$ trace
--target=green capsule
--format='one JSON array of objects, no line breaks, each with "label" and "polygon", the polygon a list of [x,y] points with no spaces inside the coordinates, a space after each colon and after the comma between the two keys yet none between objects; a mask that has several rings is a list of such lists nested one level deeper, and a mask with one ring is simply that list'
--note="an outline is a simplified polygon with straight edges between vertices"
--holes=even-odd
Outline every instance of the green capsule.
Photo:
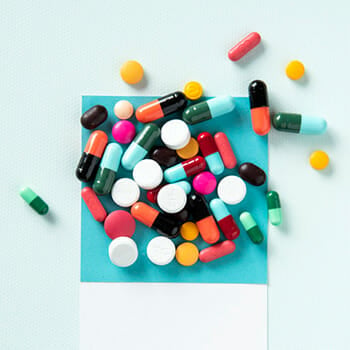
[{"label": "green capsule", "polygon": [[271,191],[266,194],[268,210],[270,223],[277,226],[281,224],[282,220],[282,214],[279,196],[277,192],[273,191]]},{"label": "green capsule", "polygon": [[26,187],[22,189],[21,188],[20,195],[37,213],[41,215],[45,215],[48,212],[49,208],[47,204],[32,190],[28,187]]},{"label": "green capsule", "polygon": [[258,244],[262,243],[264,239],[264,237],[262,233],[251,214],[248,212],[242,212],[240,216],[240,221],[247,233],[249,237],[253,243]]}]

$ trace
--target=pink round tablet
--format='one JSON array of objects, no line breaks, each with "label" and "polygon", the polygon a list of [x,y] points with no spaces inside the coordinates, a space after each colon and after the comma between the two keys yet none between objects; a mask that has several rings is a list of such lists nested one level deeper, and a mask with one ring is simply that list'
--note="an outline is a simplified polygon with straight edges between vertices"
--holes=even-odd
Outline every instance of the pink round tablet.
[{"label": "pink round tablet", "polygon": [[132,105],[129,101],[125,100],[121,100],[116,103],[114,107],[114,112],[117,118],[118,117],[120,119],[129,119],[133,115],[134,109]]},{"label": "pink round tablet", "polygon": [[118,142],[122,144],[127,144],[131,142],[134,138],[135,137],[136,131],[135,127],[132,122],[125,120],[121,120],[123,121],[119,121],[113,126],[112,131],[112,135],[114,139]]},{"label": "pink round tablet", "polygon": [[215,177],[211,172],[206,171],[201,173],[197,174],[193,180],[193,186],[196,191],[201,194],[206,195],[211,193],[215,190],[217,183],[217,181]]},{"label": "pink round tablet", "polygon": [[117,210],[110,213],[106,218],[104,222],[104,228],[107,235],[112,239],[123,236],[132,237],[135,231],[136,227],[136,223],[134,219],[129,212],[122,210]]}]

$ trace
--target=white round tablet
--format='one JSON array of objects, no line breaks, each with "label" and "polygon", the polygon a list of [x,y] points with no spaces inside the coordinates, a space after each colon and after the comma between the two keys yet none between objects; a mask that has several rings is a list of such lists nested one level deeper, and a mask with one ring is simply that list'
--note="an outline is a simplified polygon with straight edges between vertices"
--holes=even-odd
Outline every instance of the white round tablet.
[{"label": "white round tablet", "polygon": [[138,255],[138,251],[136,243],[132,239],[128,237],[119,237],[115,239],[110,243],[109,248],[109,256],[112,263],[117,266],[122,267],[127,267],[132,265],[137,259]]},{"label": "white round tablet", "polygon": [[186,205],[187,201],[187,197],[185,192],[183,188],[178,185],[174,184],[169,184],[162,187],[158,193],[157,198],[157,202],[159,206],[164,212],[172,214],[180,212]]},{"label": "white round tablet", "polygon": [[127,178],[121,178],[116,181],[113,186],[111,192],[111,196],[113,200],[118,206],[123,207],[128,207],[132,206],[136,202],[137,202],[140,196],[140,190],[136,182],[131,179]]},{"label": "white round tablet", "polygon": [[160,185],[163,179],[163,172],[160,166],[156,161],[149,159],[145,159],[136,164],[133,171],[133,177],[135,181],[142,189],[149,190],[154,188]]},{"label": "white round tablet", "polygon": [[219,198],[227,204],[232,205],[240,203],[245,197],[247,191],[246,186],[244,182],[240,177],[231,175],[233,176],[227,176],[222,179],[218,184],[217,191]]},{"label": "white round tablet", "polygon": [[183,121],[178,119],[174,119],[167,122],[162,126],[161,131],[161,138],[164,144],[169,148],[173,150],[177,150],[182,148],[186,146],[189,142],[191,138],[191,134],[188,125]]},{"label": "white round tablet", "polygon": [[176,249],[174,243],[168,238],[159,236],[154,238],[148,243],[147,250],[147,255],[150,261],[156,265],[160,265],[161,266],[169,264],[173,260],[175,256]]}]

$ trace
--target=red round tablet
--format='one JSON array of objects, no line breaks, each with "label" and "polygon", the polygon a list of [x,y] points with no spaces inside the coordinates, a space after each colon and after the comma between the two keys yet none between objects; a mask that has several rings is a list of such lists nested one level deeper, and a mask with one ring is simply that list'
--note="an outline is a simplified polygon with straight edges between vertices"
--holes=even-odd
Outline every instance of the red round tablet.
[{"label": "red round tablet", "polygon": [[129,212],[122,210],[117,210],[110,213],[106,218],[104,222],[104,228],[107,235],[112,239],[123,236],[132,237],[135,231],[136,227],[136,223],[134,219]]}]

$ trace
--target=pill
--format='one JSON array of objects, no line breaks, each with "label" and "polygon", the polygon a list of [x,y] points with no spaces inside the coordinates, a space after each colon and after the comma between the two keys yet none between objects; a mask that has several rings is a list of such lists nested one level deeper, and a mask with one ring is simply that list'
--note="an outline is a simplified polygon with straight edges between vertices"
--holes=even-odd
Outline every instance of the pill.
[{"label": "pill", "polygon": [[116,143],[109,143],[105,150],[98,170],[93,184],[93,189],[97,194],[101,195],[105,195],[111,192],[112,187],[115,181],[116,175],[118,171],[123,151],[120,145]]},{"label": "pill", "polygon": [[106,211],[95,193],[92,188],[88,187],[84,187],[81,191],[81,195],[84,201],[90,212],[95,220],[99,222],[103,222],[105,219],[107,215]]},{"label": "pill", "polygon": [[[146,195],[148,200],[152,203],[157,203],[157,197],[159,192],[161,188],[165,186],[166,185],[161,185],[153,189],[147,191]],[[175,182],[174,184],[179,186],[184,190],[187,195],[191,192],[191,185],[186,181],[178,181],[180,182]]]},{"label": "pill", "polygon": [[138,249],[136,244],[130,237],[126,237],[118,237],[111,242],[109,246],[109,258],[113,264],[119,267],[126,267],[130,266],[134,264],[138,257]]},{"label": "pill", "polygon": [[252,242],[256,244],[261,244],[264,239],[264,237],[260,229],[257,225],[254,219],[250,213],[248,212],[242,212],[240,216],[240,221],[247,233]]},{"label": "pill", "polygon": [[210,171],[215,175],[220,175],[224,170],[224,165],[213,137],[209,132],[203,132],[198,135],[197,140],[199,144],[199,147],[203,156],[204,156],[205,160],[208,165]]},{"label": "pill", "polygon": [[136,202],[131,208],[131,215],[137,220],[147,226],[153,229],[160,234],[172,239],[178,237],[181,223],[173,217],[169,215],[161,213],[157,210],[142,202]]},{"label": "pill", "polygon": [[25,187],[21,189],[19,193],[20,195],[25,201],[31,207],[40,215],[44,215],[48,213],[49,208],[46,202],[39,196],[30,188],[29,187]]},{"label": "pill", "polygon": [[282,214],[279,196],[277,192],[273,191],[269,191],[266,196],[267,200],[268,212],[269,220],[272,225],[280,225],[282,221]]},{"label": "pill", "polygon": [[201,250],[199,254],[199,260],[204,263],[207,263],[232,253],[235,251],[236,246],[234,242],[230,240],[227,240],[222,242]]},{"label": "pill", "polygon": [[173,183],[194,175],[206,169],[206,163],[204,158],[200,156],[196,156],[196,157],[186,160],[165,170],[164,175],[165,180],[170,183]]},{"label": "pill", "polygon": [[123,207],[130,207],[139,200],[140,194],[140,190],[136,182],[131,179],[127,178],[121,178],[116,181],[113,186],[111,191],[111,195],[112,199],[118,206]]},{"label": "pill", "polygon": [[104,222],[104,228],[107,235],[112,239],[123,236],[132,237],[134,233],[136,228],[136,224],[135,220],[131,215],[131,214],[124,210],[117,210],[108,214]]},{"label": "pill", "polygon": [[140,82],[142,80],[144,73],[142,65],[138,62],[133,60],[129,60],[123,64],[120,70],[120,73],[121,77],[124,81],[125,82],[129,84],[136,84]]},{"label": "pill", "polygon": [[197,226],[201,236],[206,243],[211,244],[216,243],[220,237],[220,233],[218,228],[213,217],[210,213],[204,198],[202,196],[195,194],[189,195],[189,207],[191,211],[192,216]]},{"label": "pill", "polygon": [[264,184],[266,180],[266,175],[264,171],[260,168],[254,164],[247,162],[246,163],[242,163],[239,168],[239,174],[242,179],[252,185],[256,186],[260,186]]},{"label": "pill", "polygon": [[176,249],[174,244],[169,238],[160,236],[154,238],[148,243],[147,248],[147,255],[149,259],[152,263],[156,265],[163,266],[169,264],[174,258]]},{"label": "pill", "polygon": [[158,193],[157,198],[157,203],[160,208],[166,213],[172,214],[177,213],[184,209],[186,205],[187,201],[187,196],[184,190],[179,186],[175,184],[169,184],[162,187]]},{"label": "pill", "polygon": [[178,163],[179,160],[177,154],[175,150],[171,150],[167,147],[157,146],[158,147],[153,147],[149,154],[150,158],[154,160],[160,165],[166,167],[170,167]]},{"label": "pill", "polygon": [[187,125],[184,121],[178,119],[174,119],[167,122],[161,127],[161,139],[164,144],[170,149],[175,150],[180,149],[184,147],[189,143],[191,136],[190,130]]},{"label": "pill", "polygon": [[209,205],[212,212],[221,230],[225,236],[227,240],[232,240],[236,239],[239,235],[240,231],[238,227],[231,214],[227,208],[225,204],[221,199],[215,198],[210,201]]},{"label": "pill", "polygon": [[184,159],[188,159],[192,158],[197,155],[199,150],[199,146],[197,141],[195,138],[191,137],[190,140],[186,146],[180,149],[176,150],[177,155],[181,158]]},{"label": "pill", "polygon": [[222,160],[224,165],[226,169],[232,169],[236,166],[237,162],[235,155],[230,144],[230,142],[225,133],[221,132],[219,132],[214,135],[214,140]]},{"label": "pill", "polygon": [[144,159],[149,151],[158,139],[160,135],[160,130],[158,126],[151,123],[144,126],[142,130],[138,133],[126,150],[122,158],[121,162],[123,167],[127,170],[132,170],[138,162]]},{"label": "pill", "polygon": [[202,95],[203,93],[203,89],[200,83],[199,83],[195,81],[191,81],[187,83],[186,84],[184,88],[184,93],[187,99],[191,100],[195,100],[199,99]]},{"label": "pill", "polygon": [[286,68],[286,74],[288,77],[289,78],[293,80],[297,80],[301,78],[304,74],[305,70],[304,66],[301,61],[296,60],[292,60],[294,61],[289,62]]},{"label": "pill", "polygon": [[176,259],[178,263],[184,266],[191,266],[195,264],[198,260],[199,252],[197,247],[192,243],[188,242],[184,242],[177,247],[176,252]]},{"label": "pill", "polygon": [[195,240],[198,236],[199,235],[199,231],[195,223],[191,222],[186,222],[181,226],[180,231],[180,233],[183,239],[190,241],[191,241]]},{"label": "pill", "polygon": [[207,195],[211,193],[215,190],[217,183],[216,177],[211,173],[207,171],[198,174],[194,177],[193,182],[193,186],[196,191],[200,194],[205,195]]},{"label": "pill", "polygon": [[251,32],[240,41],[233,47],[229,50],[228,54],[228,58],[233,61],[237,61],[239,60],[259,44],[261,40],[261,36],[256,32]]},{"label": "pill", "polygon": [[209,100],[201,102],[186,108],[182,115],[183,120],[187,123],[191,125],[195,124],[221,116],[231,112],[234,110],[235,106],[234,100],[232,96],[225,96],[213,98]]},{"label": "pill", "polygon": [[103,106],[99,105],[95,105],[85,112],[82,115],[80,119],[81,125],[85,128],[90,130],[96,128],[100,125],[106,120],[108,116],[108,112],[106,108]]},{"label": "pill", "polygon": [[129,101],[125,100],[121,100],[116,103],[114,107],[114,113],[117,118],[122,119],[128,119],[132,117],[134,109],[132,104]]},{"label": "pill", "polygon": [[252,126],[255,133],[261,136],[265,135],[269,132],[271,128],[271,124],[269,106],[268,100],[267,89],[266,84],[260,80],[256,80],[251,82],[249,86],[249,95],[251,116]]},{"label": "pill", "polygon": [[223,178],[219,183],[217,188],[217,192],[220,199],[225,203],[230,205],[234,205],[239,203],[245,198],[247,190],[246,185],[242,179],[237,176],[231,175]]},{"label": "pill", "polygon": [[316,170],[322,170],[326,168],[328,166],[329,162],[329,158],[326,152],[319,150],[318,151],[314,151],[310,156],[309,161],[311,166]]},{"label": "pill", "polygon": [[327,127],[327,122],[323,118],[307,116],[299,114],[289,113],[281,113],[275,114],[272,118],[272,123],[275,129],[282,131],[293,133],[308,134],[321,134],[325,132]]},{"label": "pill", "polygon": [[160,185],[163,179],[163,172],[161,168],[157,162],[151,159],[145,159],[136,164],[133,170],[133,178],[137,185],[143,189],[148,190],[155,188]]},{"label": "pill", "polygon": [[136,129],[134,125],[130,121],[126,120],[122,120],[120,121],[119,121],[115,124],[114,125],[112,129],[112,135],[114,139],[118,142],[122,144],[127,144],[131,142],[134,138],[136,133]]},{"label": "pill", "polygon": [[180,112],[185,108],[187,104],[187,100],[185,96],[182,92],[177,91],[150,102],[141,106],[137,108],[135,114],[138,121],[144,123],[148,123],[164,117],[176,112]]},{"label": "pill", "polygon": [[176,220],[180,222],[180,224],[184,223],[185,222],[189,219],[190,215],[190,213],[187,207],[184,208],[184,209],[177,213],[171,214],[166,214],[168,215]]},{"label": "pill", "polygon": [[78,164],[76,171],[76,175],[79,180],[84,182],[88,182],[94,179],[98,169],[103,154],[108,141],[106,133],[100,130],[98,130],[91,133],[81,157]]}]

